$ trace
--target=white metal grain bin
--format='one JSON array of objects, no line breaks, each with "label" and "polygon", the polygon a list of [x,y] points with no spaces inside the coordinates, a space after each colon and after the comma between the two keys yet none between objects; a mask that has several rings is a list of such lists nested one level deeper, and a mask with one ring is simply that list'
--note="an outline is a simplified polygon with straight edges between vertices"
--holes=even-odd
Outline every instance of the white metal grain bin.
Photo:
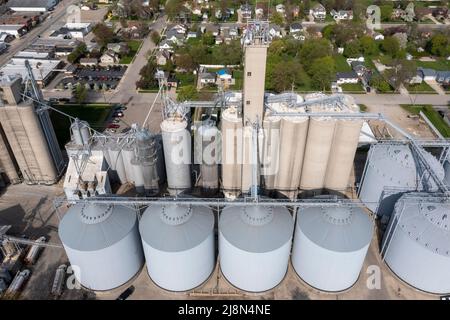
[{"label": "white metal grain bin", "polygon": [[274,288],[282,281],[287,271],[294,223],[292,218],[287,209],[283,207],[243,206],[229,206],[222,211],[219,221],[219,251],[221,271],[227,280],[236,287],[243,290],[253,292],[261,292]]},{"label": "white metal grain bin", "polygon": [[122,149],[122,159],[126,176],[127,178],[127,182],[135,184],[136,180],[132,165],[132,161],[135,155],[133,143],[126,143]]},{"label": "white metal grain bin", "polygon": [[94,290],[109,290],[124,284],[135,276],[144,264],[144,260],[138,227],[138,221],[136,212],[126,207],[100,204],[76,204],[70,208],[61,221],[59,227],[59,235],[73,269],[76,278],[84,287]]},{"label": "white metal grain bin", "polygon": [[327,117],[320,117],[318,118],[311,118],[309,121],[308,133],[302,169],[300,187],[301,190],[317,190],[322,189],[324,185],[328,161],[331,149],[336,123],[335,119]]},{"label": "white metal grain bin", "polygon": [[158,286],[171,291],[184,291],[192,289],[198,286],[208,279],[215,266],[214,247],[214,217],[211,209],[204,206],[170,205],[155,204],[148,207],[140,221],[140,230],[149,276]]},{"label": "white metal grain bin", "polygon": [[430,194],[420,194],[412,193],[403,195],[396,204],[394,212],[391,216],[391,220],[384,234],[382,245],[382,254],[389,268],[400,278],[414,287],[427,292],[441,294],[450,294],[450,203],[448,198],[434,196]]},{"label": "white metal grain bin", "polygon": [[191,136],[187,129],[187,121],[173,118],[168,118],[163,121],[160,126],[161,126],[165,161],[168,187],[169,191],[172,195],[177,194],[191,187],[191,174],[190,170],[191,156]]},{"label": "white metal grain bin", "polygon": [[341,191],[345,191],[349,184],[349,180],[354,163],[354,159],[359,140],[362,125],[364,121],[358,120],[339,120],[336,125],[336,127],[329,158],[326,173],[324,184],[324,187],[331,190]]},{"label": "white metal grain bin", "polygon": [[122,146],[121,146],[116,143],[111,143],[108,145],[108,149],[110,164],[109,162],[110,168],[117,177],[116,177],[119,181],[122,185],[123,184],[127,183],[127,178],[122,156]]},{"label": "white metal grain bin", "polygon": [[196,130],[195,143],[195,162],[200,165],[200,168],[202,180],[202,187],[205,189],[218,189],[219,174],[218,165],[220,163],[221,149],[221,139],[219,129],[212,123],[205,123]]},{"label": "white metal grain bin", "polygon": [[292,255],[292,264],[299,277],[313,287],[325,291],[341,291],[349,288],[357,281],[373,234],[373,221],[360,207],[312,207],[298,210],[297,220]]},{"label": "white metal grain bin", "polygon": [[235,198],[240,194],[242,178],[242,138],[242,119],[236,108],[232,107],[226,109],[222,112],[221,119],[222,147],[222,170],[221,175],[223,192],[226,198]]}]

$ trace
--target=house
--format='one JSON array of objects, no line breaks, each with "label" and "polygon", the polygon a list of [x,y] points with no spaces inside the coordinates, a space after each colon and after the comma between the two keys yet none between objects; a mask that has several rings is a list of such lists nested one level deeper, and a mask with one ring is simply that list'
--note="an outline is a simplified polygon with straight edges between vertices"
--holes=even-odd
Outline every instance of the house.
[{"label": "house", "polygon": [[221,36],[224,42],[228,44],[233,40],[233,38],[230,34],[230,29],[227,27],[226,27],[221,30]]},{"label": "house", "polygon": [[417,70],[422,72],[423,76],[423,80],[426,81],[431,81],[436,80],[437,74],[437,73],[434,69],[424,68],[419,67]]},{"label": "house", "polygon": [[80,65],[85,66],[96,66],[98,64],[98,60],[94,58],[81,58],[80,61]]},{"label": "house", "polygon": [[117,54],[115,52],[111,50],[107,50],[100,58],[101,64],[106,65],[116,64],[119,62],[119,58]]},{"label": "house", "polygon": [[353,11],[351,10],[341,10],[337,11],[333,9],[330,13],[333,18],[337,21],[344,20],[352,20],[353,18]]},{"label": "house", "polygon": [[336,80],[337,84],[355,84],[359,82],[359,78],[356,72],[354,71],[351,71],[347,72],[337,72],[336,75]]},{"label": "house", "polygon": [[8,43],[14,40],[15,38],[15,37],[8,33],[0,33],[0,42]]},{"label": "house", "polygon": [[410,53],[406,53],[406,60],[407,60],[411,61],[413,58],[413,57]]},{"label": "house", "polygon": [[161,41],[158,48],[160,49],[158,50],[165,50],[172,51],[173,47],[173,43],[165,39]]},{"label": "house", "polygon": [[299,16],[300,12],[300,7],[297,5],[295,5],[291,7],[291,13],[292,17],[297,18]]},{"label": "house", "polygon": [[90,53],[94,52],[95,51],[100,51],[100,47],[98,43],[92,43],[90,42],[86,44],[86,50]]},{"label": "house", "polygon": [[414,12],[417,20],[422,20],[428,16],[432,15],[433,11],[433,9],[426,7],[417,7],[417,5],[414,9]]},{"label": "house", "polygon": [[183,34],[176,33],[170,32],[166,34],[166,39],[167,41],[172,43],[176,45],[179,45],[183,43],[185,38]]},{"label": "house", "polygon": [[220,8],[216,8],[218,9],[215,9],[214,16],[215,14],[215,18],[220,19],[224,16],[223,15],[222,12]]},{"label": "house", "polygon": [[124,42],[119,42],[121,43],[108,43],[107,46],[107,50],[110,50],[120,55],[125,55],[129,53],[129,49],[128,44]]},{"label": "house", "polygon": [[450,84],[450,71],[438,71],[436,75],[436,80],[439,84],[443,85],[447,85]]},{"label": "house", "polygon": [[229,33],[231,38],[232,37],[234,39],[238,37],[239,35],[239,30],[237,26],[230,26]]},{"label": "house", "polygon": [[186,37],[186,39],[197,38],[197,32],[193,31],[189,31]]},{"label": "house", "polygon": [[412,77],[409,82],[411,84],[418,84],[422,83],[424,79],[424,75],[423,71],[418,68],[415,76]]},{"label": "house", "polygon": [[259,3],[256,4],[255,10],[255,14],[256,18],[260,19],[264,16],[265,10],[267,7],[268,6],[264,3],[259,2]]},{"label": "house", "polygon": [[250,19],[252,16],[252,6],[247,3],[246,4],[242,4],[240,8],[242,18],[245,19]]},{"label": "house", "polygon": [[269,31],[268,31],[271,38],[281,38],[282,36],[282,31],[281,27],[275,24],[270,24],[269,27]]},{"label": "house", "polygon": [[406,11],[400,8],[396,8],[394,9],[393,10],[391,16],[392,19],[403,19],[406,15],[407,14]]},{"label": "house", "polygon": [[199,83],[201,88],[206,86],[209,84],[215,84],[216,80],[216,75],[215,73],[207,72],[202,72],[198,74],[198,83]]},{"label": "house", "polygon": [[384,38],[385,38],[383,34],[378,32],[374,32],[372,36],[373,36],[373,39],[377,41],[384,40]]},{"label": "house", "polygon": [[360,76],[360,80],[366,92],[370,92],[371,90],[370,81],[373,75],[372,71],[366,69],[366,71]]},{"label": "house", "polygon": [[205,12],[207,11],[203,12],[202,17],[203,21],[206,22],[207,22],[209,17],[207,12]]},{"label": "house", "polygon": [[436,7],[438,8],[434,8],[432,14],[437,20],[440,20],[445,21],[445,20],[448,16],[449,12],[448,8],[442,7]]},{"label": "house", "polygon": [[313,19],[321,20],[325,20],[326,16],[326,9],[322,4],[318,3],[311,9],[310,10],[310,15],[311,15],[315,18]]},{"label": "house", "polygon": [[214,36],[218,36],[220,32],[220,28],[219,25],[215,25],[208,24],[208,25],[200,27],[203,33],[205,33],[209,32]]},{"label": "house", "polygon": [[188,29],[185,25],[181,24],[178,24],[169,29],[169,32],[173,30],[180,34],[186,34],[186,33]]},{"label": "house", "polygon": [[299,22],[295,22],[290,25],[289,30],[290,33],[294,33],[299,32],[303,30],[303,27],[301,23]]},{"label": "house", "polygon": [[222,69],[217,72],[216,73],[217,77],[216,78],[216,83],[218,86],[227,87],[234,84],[235,80],[233,79],[232,74],[228,69]]},{"label": "house", "polygon": [[67,23],[62,27],[51,34],[50,37],[55,38],[65,38],[82,39],[92,30],[92,26],[91,23],[81,23],[69,22],[71,23]]},{"label": "house", "polygon": [[165,50],[160,50],[162,51],[158,51],[155,56],[156,57],[156,61],[158,65],[166,65],[167,62],[170,58],[170,54],[169,52]]},{"label": "house", "polygon": [[203,15],[202,14],[201,8],[199,7],[193,7],[191,10],[192,14],[199,16]]},{"label": "house", "polygon": [[285,14],[285,5],[283,4],[277,4],[275,8],[277,13],[281,14],[283,17]]}]

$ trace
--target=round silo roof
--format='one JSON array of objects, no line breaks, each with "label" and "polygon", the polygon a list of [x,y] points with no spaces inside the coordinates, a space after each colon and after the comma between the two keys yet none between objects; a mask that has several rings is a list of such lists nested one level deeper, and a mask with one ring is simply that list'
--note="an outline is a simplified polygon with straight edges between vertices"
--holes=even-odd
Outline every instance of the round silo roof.
[{"label": "round silo roof", "polygon": [[294,226],[293,219],[286,208],[282,207],[258,206],[233,206],[225,208],[222,212],[219,222],[219,229],[222,234],[231,244],[240,249],[245,251],[257,253],[269,252],[277,249],[288,242],[292,236]]},{"label": "round silo roof", "polygon": [[300,209],[297,221],[298,226],[309,240],[321,247],[332,251],[341,252],[351,252],[356,251],[364,247],[371,242],[373,230],[373,223],[371,218],[359,207],[310,207],[312,208]]},{"label": "round silo roof", "polygon": [[420,201],[408,201],[408,197],[404,201],[399,201],[399,206],[404,206],[403,210],[396,206],[397,214],[400,218],[398,226],[414,241],[434,253],[450,257],[450,204],[448,201],[436,202],[430,202],[425,199]]},{"label": "round silo roof", "polygon": [[155,249],[167,252],[176,252],[188,250],[197,246],[205,240],[211,233],[214,227],[214,217],[210,208],[205,206],[173,205],[154,204],[148,207],[141,218],[139,228],[143,241]]},{"label": "round silo roof", "polygon": [[84,251],[94,251],[106,248],[116,243],[128,235],[135,225],[137,221],[136,213],[133,210],[123,206],[119,206],[99,204],[76,204],[70,208],[61,221],[59,227],[59,235],[61,240],[64,245],[75,250]]}]

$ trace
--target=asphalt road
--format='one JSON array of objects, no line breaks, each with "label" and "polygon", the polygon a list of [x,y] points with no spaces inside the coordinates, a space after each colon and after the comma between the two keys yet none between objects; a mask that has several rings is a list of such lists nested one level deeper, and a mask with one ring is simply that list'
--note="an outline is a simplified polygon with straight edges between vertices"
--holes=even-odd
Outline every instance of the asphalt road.
[{"label": "asphalt road", "polygon": [[450,95],[426,94],[411,94],[406,96],[399,94],[351,94],[355,99],[356,104],[375,105],[380,105],[378,104],[387,105],[414,104],[447,105],[450,101]]},{"label": "asphalt road", "polygon": [[13,41],[7,52],[0,56],[0,65],[3,65],[9,61],[16,53],[25,49],[41,35],[48,30],[59,20],[65,16],[66,12],[66,8],[70,5],[76,2],[78,0],[62,0],[48,18],[39,25],[26,34],[21,38]]}]

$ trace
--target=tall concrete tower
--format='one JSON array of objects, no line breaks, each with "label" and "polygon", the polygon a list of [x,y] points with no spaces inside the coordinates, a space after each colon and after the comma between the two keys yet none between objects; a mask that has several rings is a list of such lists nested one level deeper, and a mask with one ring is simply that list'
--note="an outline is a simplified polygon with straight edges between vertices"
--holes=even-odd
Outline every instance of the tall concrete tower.
[{"label": "tall concrete tower", "polygon": [[253,123],[258,122],[261,127],[262,122],[264,107],[264,100],[265,78],[267,51],[269,44],[269,39],[268,35],[269,25],[268,21],[250,20],[247,25],[243,38],[244,54],[244,74],[243,97],[243,116],[244,126],[250,122]]}]

